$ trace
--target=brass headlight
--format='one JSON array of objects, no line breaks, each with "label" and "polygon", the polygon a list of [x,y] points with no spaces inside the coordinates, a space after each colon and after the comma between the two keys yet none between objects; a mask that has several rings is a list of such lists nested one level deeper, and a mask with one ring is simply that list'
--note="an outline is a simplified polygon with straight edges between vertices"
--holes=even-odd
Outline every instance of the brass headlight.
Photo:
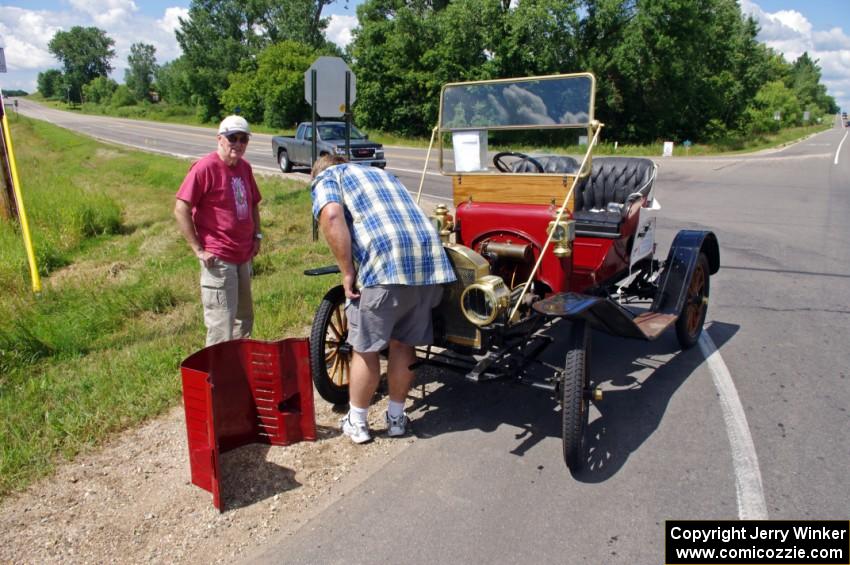
[{"label": "brass headlight", "polygon": [[461,307],[464,315],[473,325],[482,326],[492,323],[503,312],[507,310],[510,304],[510,292],[500,277],[493,275],[488,275],[480,278],[466,288],[461,296]]},{"label": "brass headlight", "polygon": [[556,257],[561,258],[569,257],[572,252],[570,243],[575,240],[575,224],[574,220],[566,220],[555,223],[555,221],[550,222],[547,227],[547,234],[552,233],[553,253]]}]

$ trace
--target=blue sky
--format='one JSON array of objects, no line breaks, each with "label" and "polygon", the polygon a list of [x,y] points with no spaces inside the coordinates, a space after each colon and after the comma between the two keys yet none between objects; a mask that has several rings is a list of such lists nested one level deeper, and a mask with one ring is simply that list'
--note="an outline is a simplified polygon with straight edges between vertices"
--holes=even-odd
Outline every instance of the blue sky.
[{"label": "blue sky", "polygon": [[[157,49],[157,60],[161,63],[179,56],[180,51],[173,34],[178,17],[187,13],[190,0],[5,0],[0,6],[0,47],[4,47],[8,73],[0,75],[0,88],[34,91],[37,73],[49,68],[58,68],[58,64],[47,51],[47,44],[56,31],[70,29],[73,25],[98,26],[116,41],[117,58],[112,62],[116,68],[112,76],[121,82],[130,44],[138,42],[153,44]],[[753,14],[761,26],[759,39],[783,54],[791,62],[805,51],[819,61],[824,83],[843,109],[850,110],[850,0],[740,0],[742,11]],[[342,45],[350,41],[352,28],[356,27],[356,7],[362,0],[337,1],[326,8],[325,15],[332,17],[327,34],[330,40]]]}]

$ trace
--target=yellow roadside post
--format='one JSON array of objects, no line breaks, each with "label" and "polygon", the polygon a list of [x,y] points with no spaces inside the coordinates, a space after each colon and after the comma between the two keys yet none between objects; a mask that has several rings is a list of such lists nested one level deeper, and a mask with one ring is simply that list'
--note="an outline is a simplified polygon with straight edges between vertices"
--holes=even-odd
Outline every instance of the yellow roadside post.
[{"label": "yellow roadside post", "polygon": [[42,289],[29,227],[19,180],[5,104],[2,93],[0,89],[0,117],[2,121],[2,134],[3,142],[2,147],[3,155],[10,173],[13,190],[13,206],[17,212],[28,260],[32,282],[33,291],[37,293]]}]

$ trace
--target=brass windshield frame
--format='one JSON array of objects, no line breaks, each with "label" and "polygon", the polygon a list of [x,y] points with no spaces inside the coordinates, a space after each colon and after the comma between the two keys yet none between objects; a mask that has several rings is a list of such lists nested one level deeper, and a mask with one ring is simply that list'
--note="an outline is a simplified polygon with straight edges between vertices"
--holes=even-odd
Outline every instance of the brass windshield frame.
[{"label": "brass windshield frame", "polygon": [[[444,166],[444,134],[448,133],[466,131],[505,131],[563,129],[586,129],[588,141],[594,138],[595,109],[596,81],[595,76],[588,72],[540,76],[531,76],[502,79],[448,83],[441,88],[439,110],[436,132],[439,142],[439,166],[441,174],[450,176],[485,175],[504,174],[499,172],[485,171],[447,171]],[[533,81],[537,82],[568,79],[570,78],[586,78],[590,80],[590,96],[587,122],[573,125],[569,124],[502,126],[472,127],[442,127],[443,120],[445,95],[446,89],[470,85],[478,85],[520,83],[526,81]],[[564,173],[534,173],[511,173],[512,176],[547,176],[564,177]]]}]

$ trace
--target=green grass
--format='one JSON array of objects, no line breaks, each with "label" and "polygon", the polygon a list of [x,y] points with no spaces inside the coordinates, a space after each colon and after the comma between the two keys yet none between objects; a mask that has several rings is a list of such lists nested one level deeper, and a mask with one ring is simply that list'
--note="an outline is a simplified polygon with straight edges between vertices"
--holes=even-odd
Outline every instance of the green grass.
[{"label": "green grass", "polygon": [[[673,156],[678,157],[715,155],[745,153],[784,146],[813,134],[830,129],[833,124],[822,124],[816,126],[796,127],[784,129],[774,134],[764,134],[745,138],[737,137],[719,141],[712,144],[694,144],[689,147],[678,141],[674,142]],[[604,128],[600,140],[593,152],[593,156],[631,156],[660,157],[663,152],[663,141],[641,145],[619,144],[615,147],[614,141],[606,140]],[[490,151],[518,151],[526,153],[584,155],[587,149],[586,145],[557,145],[533,146],[521,143],[507,144],[503,142],[490,145]],[[448,148],[450,142],[447,138],[444,142]]]},{"label": "green grass", "polygon": [[[198,119],[195,108],[179,105],[174,105],[163,102],[154,104],[146,102],[134,105],[117,107],[101,104],[69,104],[63,101],[43,98],[40,94],[36,93],[28,96],[27,98],[46,106],[60,110],[77,112],[82,114],[99,115],[198,126],[213,127],[218,125],[218,120],[207,122]],[[267,133],[277,135],[294,135],[294,128],[288,129],[270,128],[262,124],[252,123],[251,128],[254,133]]]},{"label": "green grass", "polygon": [[[814,126],[786,128],[774,134],[763,134],[750,137],[736,137],[718,141],[712,144],[694,144],[688,147],[677,141],[674,145],[673,156],[697,156],[752,152],[770,148],[779,147],[816,133],[830,129],[833,124],[823,124]],[[594,155],[653,156],[661,156],[663,151],[663,142],[646,145],[619,145],[615,150],[613,142],[606,141],[599,144],[595,150]]]},{"label": "green grass", "polygon": [[[70,110],[88,114],[120,117],[212,127],[216,123],[199,121],[192,107],[171,106],[166,103],[152,104],[148,103],[117,108],[106,105],[86,104],[70,106],[62,101],[44,99],[37,92],[28,96],[32,100],[60,110]],[[708,144],[697,143],[686,149],[681,140],[675,140],[673,156],[695,156],[750,152],[784,145],[816,132],[824,131],[832,127],[831,122],[812,126],[786,128],[775,134],[762,134],[744,137],[733,137]],[[642,156],[662,156],[663,139],[654,143],[637,145],[619,144],[615,149],[613,140],[607,140],[603,129],[600,143],[594,151],[595,155]],[[409,137],[368,129],[369,139],[388,146],[401,146],[427,148],[431,137]],[[582,154],[585,148],[578,146],[533,147],[516,144],[509,146],[498,143],[491,143],[491,149],[496,151],[507,150],[542,153],[571,154]],[[270,128],[261,124],[251,124],[252,130],[258,133],[269,133],[275,135],[294,135],[294,129],[282,129]]]},{"label": "green grass", "polygon": [[[70,105],[63,101],[46,99],[37,92],[26,97],[43,105],[56,109],[94,115],[99,115],[191,125],[212,127],[216,126],[218,122],[203,122],[199,120],[193,108],[162,103],[153,104],[145,103],[132,106],[114,107],[108,105],[92,104],[80,104]],[[427,147],[430,138],[416,138],[406,137],[374,130],[367,130],[370,140],[387,145],[396,145],[418,147]],[[295,128],[271,128],[262,124],[252,123],[250,128],[256,133],[266,133],[276,135],[294,135]]]},{"label": "green grass", "polygon": [[[151,418],[180,402],[180,360],[204,346],[204,332],[198,285],[198,264],[177,230],[172,214],[174,195],[188,167],[188,162],[105,145],[45,123],[20,117],[11,122],[23,194],[43,281],[43,292],[33,295],[22,239],[15,223],[0,220],[0,369],[0,497],[23,488],[39,477],[51,474],[56,464],[98,445],[110,435]],[[256,338],[273,340],[290,335],[303,336],[323,293],[338,281],[333,277],[305,277],[302,270],[334,262],[323,242],[311,242],[310,197],[305,185],[280,179],[257,177],[264,198],[261,213],[265,237],[254,282]]]}]

